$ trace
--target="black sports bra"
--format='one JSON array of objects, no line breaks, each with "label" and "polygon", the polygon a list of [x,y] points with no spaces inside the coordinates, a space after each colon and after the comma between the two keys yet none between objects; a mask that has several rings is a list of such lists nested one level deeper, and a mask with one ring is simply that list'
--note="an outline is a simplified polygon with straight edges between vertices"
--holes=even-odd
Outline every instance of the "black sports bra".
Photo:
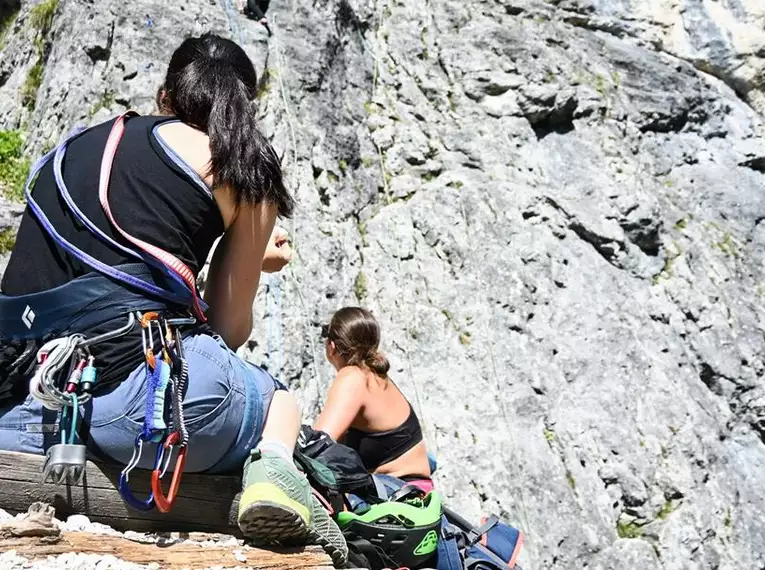
[{"label": "black sports bra", "polygon": [[368,471],[372,472],[380,466],[398,458],[418,444],[423,438],[421,427],[415,412],[410,403],[410,414],[402,424],[394,429],[382,432],[368,432],[352,427],[347,430],[343,443],[357,451]]}]

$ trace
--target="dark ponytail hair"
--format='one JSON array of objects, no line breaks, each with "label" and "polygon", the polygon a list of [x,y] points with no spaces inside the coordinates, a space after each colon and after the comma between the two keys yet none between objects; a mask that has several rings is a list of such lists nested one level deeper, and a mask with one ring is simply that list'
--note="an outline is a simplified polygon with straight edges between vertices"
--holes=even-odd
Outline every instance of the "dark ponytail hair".
[{"label": "dark ponytail hair", "polygon": [[338,352],[345,360],[348,365],[353,365],[367,368],[380,377],[386,377],[390,367],[389,362],[385,355],[379,352],[380,332],[378,323],[370,312],[360,307],[344,307],[336,312],[331,319],[327,334],[327,338],[334,343]]},{"label": "dark ponytail hair", "polygon": [[280,161],[273,148],[258,128],[255,110],[252,104],[257,92],[257,75],[252,63],[242,48],[232,41],[213,34],[205,34],[200,37],[188,38],[176,49],[171,58],[164,83],[158,92],[157,101],[160,110],[175,115],[182,121],[203,131],[209,136],[211,153],[210,172],[215,187],[231,186],[237,204],[266,202],[277,205],[279,216],[290,217],[295,203],[284,186]]}]

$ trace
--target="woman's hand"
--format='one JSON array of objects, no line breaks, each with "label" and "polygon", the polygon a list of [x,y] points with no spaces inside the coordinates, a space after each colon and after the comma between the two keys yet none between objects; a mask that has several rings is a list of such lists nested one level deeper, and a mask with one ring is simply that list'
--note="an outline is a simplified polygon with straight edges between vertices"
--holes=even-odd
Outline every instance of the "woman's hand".
[{"label": "woman's hand", "polygon": [[287,232],[281,228],[275,227],[270,238],[263,260],[262,267],[262,271],[268,273],[272,273],[280,271],[291,259],[293,251],[290,245]]}]

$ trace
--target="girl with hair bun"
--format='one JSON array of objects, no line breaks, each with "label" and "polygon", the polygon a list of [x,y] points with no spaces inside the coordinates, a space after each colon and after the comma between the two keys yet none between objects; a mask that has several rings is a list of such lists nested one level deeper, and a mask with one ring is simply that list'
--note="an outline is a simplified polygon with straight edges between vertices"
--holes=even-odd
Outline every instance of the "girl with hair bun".
[{"label": "girl with hair bun", "polygon": [[338,373],[329,390],[326,404],[314,427],[357,451],[369,472],[392,475],[413,482],[427,491],[432,489],[431,473],[425,444],[420,423],[409,401],[388,376],[390,364],[379,348],[380,330],[377,321],[369,311],[359,307],[344,307],[334,314],[329,325],[324,327],[322,335],[325,339],[326,357]]}]

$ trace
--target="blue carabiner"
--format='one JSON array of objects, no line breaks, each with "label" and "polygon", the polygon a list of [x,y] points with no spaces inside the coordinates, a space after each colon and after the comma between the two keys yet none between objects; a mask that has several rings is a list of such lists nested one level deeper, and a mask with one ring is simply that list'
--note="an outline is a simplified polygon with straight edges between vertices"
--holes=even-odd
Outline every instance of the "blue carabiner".
[{"label": "blue carabiner", "polygon": [[[137,466],[140,461],[144,441],[146,441],[143,432],[136,437],[133,454],[132,458],[120,474],[118,486],[118,491],[123,500],[131,507],[140,511],[147,511],[152,510],[155,506],[154,496],[153,491],[149,493],[147,498],[143,500],[138,499],[133,493],[129,486],[129,473]],[[155,460],[155,469],[160,468],[163,460],[164,450],[163,446],[158,444]]]}]

